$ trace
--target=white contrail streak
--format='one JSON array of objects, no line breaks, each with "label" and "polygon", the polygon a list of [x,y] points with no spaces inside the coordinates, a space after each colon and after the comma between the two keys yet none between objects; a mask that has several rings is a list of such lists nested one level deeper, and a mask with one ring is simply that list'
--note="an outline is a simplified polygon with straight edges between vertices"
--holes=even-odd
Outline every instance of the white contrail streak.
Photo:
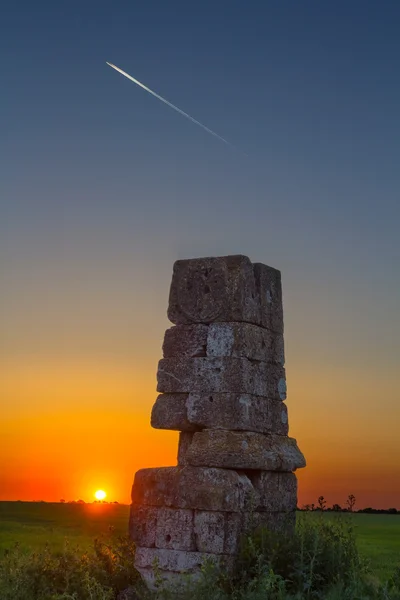
[{"label": "white contrail streak", "polygon": [[169,106],[188,119],[199,126],[212,135],[224,142],[224,143],[233,147],[232,144],[216,133],[195,119],[191,116],[180,109],[153,91],[133,77],[128,74],[113,64],[108,62],[105,63],[114,69],[132,81],[140,87]]}]

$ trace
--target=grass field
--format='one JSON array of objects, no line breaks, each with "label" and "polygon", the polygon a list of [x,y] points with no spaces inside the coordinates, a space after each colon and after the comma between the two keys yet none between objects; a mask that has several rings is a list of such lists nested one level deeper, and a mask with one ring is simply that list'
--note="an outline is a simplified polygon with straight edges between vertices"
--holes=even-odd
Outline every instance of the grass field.
[{"label": "grass field", "polygon": [[0,502],[0,551],[9,548],[17,542],[23,548],[36,550],[49,545],[52,550],[57,551],[62,550],[66,540],[73,546],[77,545],[84,550],[89,549],[93,544],[94,538],[103,534],[108,535],[111,526],[117,534],[126,534],[128,529],[129,507],[125,505],[91,504],[30,503],[20,502]]},{"label": "grass field", "polygon": [[[79,505],[73,504],[6,502],[0,502],[0,553],[18,542],[21,548],[38,550],[48,545],[55,551],[63,550],[66,539],[70,545],[85,550],[92,548],[94,537],[108,534],[111,526],[117,534],[127,534],[129,506],[121,505],[93,504]],[[374,574],[382,580],[391,576],[396,566],[400,564],[400,515],[379,515],[353,514],[352,518],[355,526],[359,548],[362,555],[369,560]],[[330,513],[326,513],[322,518],[338,518]]]}]

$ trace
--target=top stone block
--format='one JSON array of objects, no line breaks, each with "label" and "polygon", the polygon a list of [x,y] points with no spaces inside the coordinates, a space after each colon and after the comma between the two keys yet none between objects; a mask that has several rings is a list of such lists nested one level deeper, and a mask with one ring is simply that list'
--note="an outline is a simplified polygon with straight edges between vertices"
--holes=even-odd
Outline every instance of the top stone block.
[{"label": "top stone block", "polygon": [[281,271],[260,263],[255,263],[253,266],[255,279],[256,291],[256,295],[260,308],[260,325],[272,331],[283,334],[283,307],[282,296]]},{"label": "top stone block", "polygon": [[224,257],[192,259],[175,261],[169,301],[168,317],[174,324],[205,323],[228,321],[243,321],[253,323],[259,322],[259,308],[256,299],[256,289],[252,263],[247,257],[238,255]]},{"label": "top stone block", "polygon": [[175,261],[169,299],[168,318],[175,324],[226,322],[245,322],[260,325],[278,333],[283,333],[282,294],[280,272],[265,265],[258,264],[253,265],[248,257],[240,255],[182,260]]}]

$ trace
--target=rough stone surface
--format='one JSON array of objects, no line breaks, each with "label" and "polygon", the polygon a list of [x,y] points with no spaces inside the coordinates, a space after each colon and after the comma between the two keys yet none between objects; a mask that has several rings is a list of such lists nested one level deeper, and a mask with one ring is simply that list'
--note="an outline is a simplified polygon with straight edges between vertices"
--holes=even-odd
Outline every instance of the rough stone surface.
[{"label": "rough stone surface", "polygon": [[197,550],[201,552],[220,554],[236,554],[243,529],[243,513],[234,513],[210,511],[195,511],[194,520],[194,526],[195,542]]},{"label": "rough stone surface", "polygon": [[174,509],[163,507],[157,519],[156,537],[155,544],[157,548],[164,548],[176,550],[195,551],[196,549],[193,532],[193,511],[189,509]]},{"label": "rough stone surface", "polygon": [[189,394],[186,404],[188,421],[204,428],[236,430],[241,431],[252,431],[264,433],[275,433],[281,435],[288,435],[288,417],[286,405],[279,400],[272,400],[263,397],[245,394],[216,394],[205,395]]},{"label": "rough stone surface", "polygon": [[199,430],[199,425],[192,423],[188,420],[187,409],[187,402],[190,394],[160,394],[157,398],[152,410],[151,417],[151,426],[157,429],[161,429],[190,432]]},{"label": "rough stone surface", "polygon": [[206,394],[193,394],[163,394],[158,397],[152,411],[151,423],[154,428],[191,432],[206,428],[245,431],[251,431],[263,433],[275,433],[281,435],[288,435],[288,420],[287,407],[283,402],[249,394],[220,393]]},{"label": "rough stone surface", "polygon": [[220,560],[229,561],[231,557],[222,555],[218,557],[213,554],[194,552],[177,551],[168,549],[164,549],[136,547],[135,568],[151,568],[156,560],[158,562],[158,566],[161,570],[166,571],[178,572],[183,573],[183,572],[190,573],[200,568],[207,561],[219,562]]},{"label": "rough stone surface", "polygon": [[188,466],[182,467],[163,467],[139,470],[136,474],[132,490],[132,503],[139,505],[162,506],[180,508],[191,508],[201,510],[210,510],[236,512],[248,509],[254,504],[254,489],[247,476],[228,469],[207,468]]},{"label": "rough stone surface", "polygon": [[188,394],[162,394],[157,397],[156,403],[153,406],[151,416],[151,427],[158,429],[164,429],[189,432],[198,430],[199,428],[195,423],[191,423],[188,419],[186,405]]},{"label": "rough stone surface", "polygon": [[260,471],[248,471],[247,474],[253,485],[258,495],[258,503],[255,510],[260,511],[280,512],[281,511],[295,511],[297,504],[297,479],[294,473],[288,472]]},{"label": "rough stone surface", "polygon": [[193,325],[179,325],[169,328],[165,334],[163,346],[163,357],[174,357],[178,356],[187,357],[202,357],[206,356],[206,352],[208,329],[208,325],[197,324]]},{"label": "rough stone surface", "polygon": [[[264,528],[274,532],[281,531],[288,533],[292,532],[295,524],[295,511],[267,511],[227,512],[172,509],[161,507],[136,507],[134,517],[142,520],[141,526],[135,530],[142,534],[133,539],[138,547],[151,549],[152,553],[143,551],[137,562],[137,567],[148,568],[147,560],[149,556],[160,560],[159,568],[167,570],[191,570],[191,565],[196,565],[199,558],[196,554],[235,555],[244,536],[260,528]],[[151,526],[146,518],[146,513],[151,515],[151,520],[156,512],[156,531],[155,542],[150,547],[147,542],[149,537],[145,530]],[[163,553],[162,550],[181,552],[184,557],[183,562],[177,563],[177,555],[170,552]],[[146,542],[146,546],[141,545]]]},{"label": "rough stone surface", "polygon": [[157,375],[158,385],[156,391],[166,393],[244,393],[267,397],[273,399],[286,400],[286,387],[285,370],[282,366],[261,362],[256,362],[246,359],[228,357],[218,358],[181,358],[175,357],[160,360]]},{"label": "rough stone surface", "polygon": [[183,325],[176,325],[166,331],[163,346],[163,358],[180,357],[192,358],[197,357],[233,357],[275,363],[283,366],[285,361],[283,335],[276,333],[257,325],[247,323],[224,322],[208,325],[201,324]]},{"label": "rough stone surface", "polygon": [[296,440],[286,437],[272,434],[266,435],[250,432],[235,432],[223,430],[215,430],[207,429],[193,434],[193,439],[187,452],[186,457],[187,462],[194,466],[206,466],[231,469],[241,469],[291,472],[306,465],[305,460],[297,445]]},{"label": "rough stone surface", "polygon": [[168,314],[170,321],[176,324],[201,323],[210,323],[216,321],[242,321],[256,324],[260,322],[260,308],[256,298],[256,290],[253,266],[248,257],[239,255],[224,257],[183,260],[175,261],[170,292]]},{"label": "rough stone surface", "polygon": [[214,323],[209,326],[208,331],[206,348],[207,356],[212,357],[225,357],[246,358],[253,360],[280,364],[282,367],[285,361],[284,354],[284,346],[283,335],[274,333],[267,329],[256,325],[245,323]]},{"label": "rough stone surface", "polygon": [[193,528],[194,511],[189,509],[177,509],[162,507],[144,506],[132,505],[130,517],[130,532],[131,538],[138,546],[172,549],[190,551],[196,551]]},{"label": "rough stone surface", "polygon": [[179,437],[178,450],[178,454],[177,458],[178,466],[184,466],[188,465],[187,458],[187,453],[193,438],[193,432],[181,432]]},{"label": "rough stone surface", "polygon": [[247,513],[237,512],[211,511],[204,511],[189,509],[178,509],[162,507],[142,506],[131,505],[131,525],[130,532],[132,540],[141,547],[178,550],[219,554],[235,554],[248,519]]},{"label": "rough stone surface", "polygon": [[260,263],[253,264],[254,270],[256,289],[256,293],[261,312],[261,325],[275,332],[283,334],[283,309],[282,296],[281,273],[276,269]]},{"label": "rough stone surface", "polygon": [[130,509],[129,528],[129,533],[132,540],[137,544],[147,547],[155,547],[157,523],[158,511],[159,511],[158,507],[137,505],[132,504]]}]

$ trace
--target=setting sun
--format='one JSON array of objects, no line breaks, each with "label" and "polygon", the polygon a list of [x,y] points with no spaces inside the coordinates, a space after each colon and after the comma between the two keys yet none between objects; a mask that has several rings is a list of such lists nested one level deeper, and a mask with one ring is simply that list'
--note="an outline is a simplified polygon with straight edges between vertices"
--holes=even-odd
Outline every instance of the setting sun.
[{"label": "setting sun", "polygon": [[106,496],[106,493],[102,490],[97,490],[94,495],[97,500],[104,500]]}]

